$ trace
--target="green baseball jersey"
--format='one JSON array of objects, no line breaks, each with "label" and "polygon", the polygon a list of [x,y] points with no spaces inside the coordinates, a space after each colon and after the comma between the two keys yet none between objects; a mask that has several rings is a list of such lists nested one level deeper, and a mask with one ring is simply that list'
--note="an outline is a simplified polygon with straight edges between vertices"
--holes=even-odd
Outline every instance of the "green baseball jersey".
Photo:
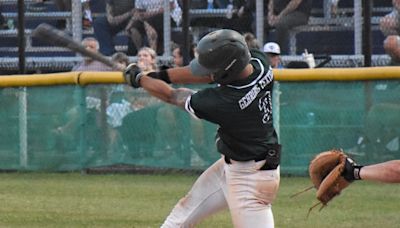
[{"label": "green baseball jersey", "polygon": [[186,103],[185,109],[199,118],[204,119],[219,125],[216,140],[216,144],[219,152],[234,160],[241,161],[253,160],[262,157],[267,153],[269,144],[278,144],[278,139],[273,125],[272,114],[272,99],[273,77],[272,70],[267,61],[265,54],[257,50],[251,50],[251,58],[250,63],[254,69],[253,73],[245,79],[236,81],[228,85],[224,85],[217,87],[204,89],[190,96]]}]

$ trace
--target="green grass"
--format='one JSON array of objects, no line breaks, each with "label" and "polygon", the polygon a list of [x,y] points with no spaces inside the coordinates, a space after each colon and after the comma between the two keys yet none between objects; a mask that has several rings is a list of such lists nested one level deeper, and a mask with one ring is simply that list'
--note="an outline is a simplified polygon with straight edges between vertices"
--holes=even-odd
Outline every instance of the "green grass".
[{"label": "green grass", "polygon": [[[50,174],[44,173],[1,173],[0,178],[0,227],[159,227],[174,205],[189,189],[197,176],[191,175],[83,175],[76,173]],[[357,228],[380,227],[390,228],[400,227],[400,185],[379,184],[364,182],[357,182],[353,184],[323,210],[319,212],[317,207],[307,218],[308,208],[316,202],[314,189],[295,198],[289,196],[310,185],[309,179],[303,178],[282,178],[280,190],[276,201],[273,206],[276,228],[286,227],[305,228],[316,227],[320,228],[341,227]],[[206,220],[197,227],[232,227],[229,214],[227,210]]]}]

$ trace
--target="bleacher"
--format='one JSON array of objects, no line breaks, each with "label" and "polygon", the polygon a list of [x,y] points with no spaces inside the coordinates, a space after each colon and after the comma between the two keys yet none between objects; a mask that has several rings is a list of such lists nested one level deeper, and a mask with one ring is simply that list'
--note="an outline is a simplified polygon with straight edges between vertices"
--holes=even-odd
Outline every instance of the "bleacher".
[{"label": "bleacher", "polygon": [[[331,66],[341,66],[342,63],[348,64],[350,62],[362,62],[362,56],[354,56],[354,11],[353,6],[346,1],[341,1],[339,6],[340,12],[336,18],[327,17],[321,5],[323,1],[314,1],[313,12],[308,25],[296,27],[290,34],[291,47],[290,48],[292,55],[298,55],[306,49],[310,52],[316,54],[327,54],[332,55]],[[63,19],[67,20],[67,31],[71,31],[71,19],[72,15],[71,12],[58,12],[52,1],[45,1],[45,10],[37,12],[30,9],[31,4],[36,2],[33,0],[25,0],[25,29],[26,43],[27,69],[33,70],[40,69],[41,71],[52,70],[56,71],[69,69],[81,59],[76,54],[64,48],[50,46],[44,42],[32,38],[31,35],[33,29],[42,22],[46,22],[55,26],[55,21],[59,19]],[[14,29],[6,30],[0,30],[0,71],[6,72],[18,70],[18,55],[17,38],[18,34],[16,29],[17,13],[17,0],[1,0],[0,9],[6,19],[14,21]],[[391,9],[390,4],[386,3],[379,5],[375,5],[373,9],[372,27],[373,45],[373,54],[378,56],[373,56],[373,65],[379,65],[387,63],[389,59],[384,54],[382,44],[384,38],[382,34],[379,30],[379,18],[388,13]],[[191,18],[199,17],[210,18],[220,18],[226,16],[226,10],[215,10],[212,12],[200,9],[190,11]],[[104,1],[91,1],[91,9],[94,17],[99,16],[104,16]],[[127,51],[127,38],[125,33],[121,32],[116,38],[116,49],[120,51]],[[190,31],[196,41],[208,28],[192,26]],[[93,29],[83,30],[82,37],[93,36]],[[296,56],[283,56],[284,62],[290,59],[296,58]],[[52,59],[53,68],[50,67],[49,59]],[[178,32],[181,28],[175,28]]]},{"label": "bleacher", "polygon": [[[25,25],[26,47],[26,54],[28,57],[35,56],[74,56],[75,54],[70,52],[68,49],[51,46],[42,41],[32,38],[31,34],[33,29],[37,27],[39,24],[44,22],[54,26],[56,26],[56,20],[67,20],[67,31],[71,31],[71,23],[72,13],[70,12],[62,12],[58,11],[52,1],[44,1],[44,8],[38,11],[32,7],[36,2],[32,0],[29,0],[25,2]],[[18,55],[17,52],[16,37],[18,36],[17,25],[18,16],[16,0],[7,0],[2,2],[0,10],[1,10],[6,20],[12,20],[14,24],[13,29],[5,30],[0,30],[0,37],[1,41],[0,48],[0,52],[1,56],[7,56],[14,57]],[[71,32],[67,32],[69,33],[71,36]]]},{"label": "bleacher", "polygon": [[[289,53],[292,55],[301,54],[306,48],[310,53],[320,54],[349,55],[355,53],[354,34],[355,14],[354,3],[349,1],[340,1],[339,4],[338,11],[335,17],[331,15],[329,10],[325,10],[322,4],[327,1],[313,1],[313,9],[308,24],[294,28],[290,33],[289,37],[290,43],[290,48]],[[390,1],[385,2],[374,2],[371,21],[372,43],[372,54],[384,54],[383,45],[384,36],[383,35],[379,28],[379,19],[383,16],[389,13],[392,9]],[[362,21],[360,21],[361,26]]]}]

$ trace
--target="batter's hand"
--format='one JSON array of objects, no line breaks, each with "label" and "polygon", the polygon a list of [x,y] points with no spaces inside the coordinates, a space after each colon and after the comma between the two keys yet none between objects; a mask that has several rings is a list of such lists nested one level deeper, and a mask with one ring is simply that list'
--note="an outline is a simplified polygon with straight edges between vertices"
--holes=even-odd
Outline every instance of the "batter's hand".
[{"label": "batter's hand", "polygon": [[143,75],[142,71],[140,69],[136,64],[137,63],[133,63],[129,65],[128,66],[124,71],[124,76],[125,82],[135,88],[137,88],[141,87],[140,84],[140,80]]}]

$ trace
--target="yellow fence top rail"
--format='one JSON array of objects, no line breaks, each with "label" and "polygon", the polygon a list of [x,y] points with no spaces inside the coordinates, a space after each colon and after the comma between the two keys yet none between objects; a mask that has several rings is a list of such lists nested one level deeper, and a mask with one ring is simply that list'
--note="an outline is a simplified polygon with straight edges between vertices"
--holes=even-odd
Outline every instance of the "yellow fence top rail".
[{"label": "yellow fence top rail", "polygon": [[[351,81],[374,80],[381,80],[400,79],[400,67],[365,67],[363,68],[328,68],[306,69],[273,69],[274,75],[276,81]],[[125,83],[121,72],[67,72],[65,73],[37,74],[27,75],[12,75],[0,76],[0,87],[39,86],[67,85],[74,84],[78,85],[99,84],[118,84]]]}]

